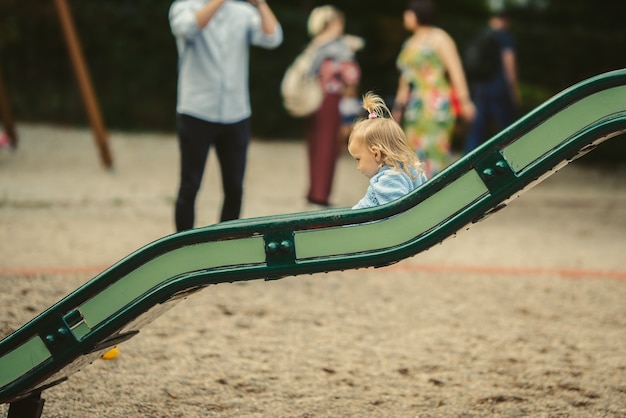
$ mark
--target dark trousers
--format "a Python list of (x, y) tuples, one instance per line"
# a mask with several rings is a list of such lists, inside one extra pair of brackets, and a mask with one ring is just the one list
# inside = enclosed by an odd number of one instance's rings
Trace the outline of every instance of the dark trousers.
[(468, 153), (488, 139), (494, 134), (504, 129), (514, 122), (516, 118), (516, 111), (514, 103), (504, 78), (496, 80), (483, 83), (477, 83), (472, 86), (471, 92), (472, 100), (477, 110), (476, 115), (469, 128), (468, 134), (465, 140), (464, 148), (464, 152)]
[(337, 94), (326, 94), (318, 111), (310, 117), (307, 133), (307, 148), (309, 167), (309, 187), (307, 198), (310, 202), (328, 206), (338, 155), (338, 142), (339, 128), (341, 124), (341, 116), (339, 110), (339, 103), (341, 96)]
[(220, 221), (224, 221), (239, 218), (242, 204), (244, 174), (250, 136), (249, 129), (249, 119), (231, 124), (224, 124), (208, 122), (186, 115), (177, 114), (177, 118), (179, 147), (180, 151), (180, 180), (178, 193), (175, 206), (175, 218), (176, 230), (180, 231), (193, 228), (195, 216), (195, 205), (196, 197), (200, 187), (211, 145), (215, 147), (220, 167), (224, 197)]

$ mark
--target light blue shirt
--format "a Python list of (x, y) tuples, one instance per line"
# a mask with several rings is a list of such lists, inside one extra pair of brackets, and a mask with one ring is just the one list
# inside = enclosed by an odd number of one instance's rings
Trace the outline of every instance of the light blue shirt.
[(398, 199), (409, 193), (427, 181), (426, 176), (422, 170), (415, 169), (413, 174), (417, 174), (413, 179), (403, 171), (398, 170), (385, 164), (370, 180), (370, 184), (365, 195), (352, 209), (362, 209), (382, 205)]
[(215, 123), (235, 123), (250, 117), (251, 111), (249, 92), (249, 46), (253, 45), (271, 49), (281, 45), (283, 38), (282, 27), (278, 25), (272, 34), (265, 34), (262, 30), (260, 13), (251, 3), (240, 1), (226, 0), (204, 28), (199, 28), (194, 14), (206, 4), (208, 0), (176, 0), (169, 9), (169, 18), (171, 30), (176, 39), (179, 58), (177, 112)]

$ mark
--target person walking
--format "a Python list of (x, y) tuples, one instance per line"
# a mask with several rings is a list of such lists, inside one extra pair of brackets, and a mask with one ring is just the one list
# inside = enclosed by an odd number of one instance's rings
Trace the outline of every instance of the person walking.
[(464, 152), (469, 153), (488, 138), (494, 132), (501, 131), (515, 121), (520, 100), (516, 66), (516, 57), (513, 37), (509, 30), (509, 19), (505, 11), (500, 11), (493, 14), (489, 20), (488, 27), (471, 43), (465, 55), (467, 72), (472, 100), (475, 104), (477, 111), (476, 116), (469, 127), (464, 145)]
[(220, 216), (220, 222), (239, 218), (242, 205), (244, 175), (250, 138), (249, 123), (251, 112), (249, 93), (249, 47), (253, 45), (269, 49), (275, 48), (282, 43), (283, 35), (281, 26), (267, 2), (263, 0), (238, 1), (234, 0), (175, 0), (169, 8), (169, 20), (172, 33), (175, 37), (179, 59), (178, 63), (177, 130), (180, 153), (180, 180), (175, 206), (175, 220), (176, 232), (193, 228), (195, 219), (195, 202), (202, 180), (209, 151), (214, 146), (220, 166), (224, 198)]
[(342, 119), (340, 104), (343, 98), (349, 100), (360, 80), (360, 68), (355, 59), (355, 51), (362, 47), (362, 41), (357, 37), (344, 34), (345, 20), (344, 14), (333, 6), (327, 5), (312, 9), (308, 19), (308, 30), (312, 38), (310, 45), (316, 50), (311, 69), (318, 75), (323, 91), (321, 106), (308, 119), (306, 138), (309, 169), (309, 188), (306, 196), (308, 203), (317, 206), (328, 207), (331, 194), (339, 148), (338, 141)]
[(461, 117), (469, 121), (474, 117), (475, 109), (470, 99), (469, 92), (461, 60), (455, 42), (449, 34), (435, 25), (435, 10), (433, 2), (429, 0), (413, 0), (408, 3), (403, 16), (404, 28), (411, 32), (411, 36), (405, 41), (397, 58), (397, 64), (400, 74), (393, 112), (395, 120), (401, 120), (410, 145), (417, 154), (429, 179), (442, 170), (452, 162), (451, 151), (451, 138), (456, 120), (452, 97), (453, 90), (459, 102)]

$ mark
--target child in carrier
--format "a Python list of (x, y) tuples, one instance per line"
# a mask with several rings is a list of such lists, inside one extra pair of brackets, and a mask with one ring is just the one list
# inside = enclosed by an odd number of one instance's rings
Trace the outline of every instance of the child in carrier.
[(409, 193), (428, 180), (427, 179), (417, 155), (407, 144), (405, 133), (398, 123), (392, 117), (390, 111), (382, 99), (371, 91), (364, 95), (362, 106), (368, 113), (367, 117), (356, 122), (348, 140), (348, 150), (357, 163), (357, 169), (371, 180), (365, 196), (351, 209), (361, 209), (385, 204), (395, 200)]

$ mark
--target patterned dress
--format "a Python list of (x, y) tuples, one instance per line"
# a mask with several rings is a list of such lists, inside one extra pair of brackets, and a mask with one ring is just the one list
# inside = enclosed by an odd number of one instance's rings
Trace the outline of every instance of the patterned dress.
[(411, 87), (411, 93), (403, 117), (403, 125), (409, 144), (416, 152), (429, 179), (434, 175), (446, 168), (452, 161), (450, 150), (452, 133), (455, 121), (455, 117), (451, 101), (451, 88), (447, 79), (444, 64), (435, 51), (426, 41), (418, 45), (406, 41), (397, 59), (397, 65), (402, 74), (408, 81)]

